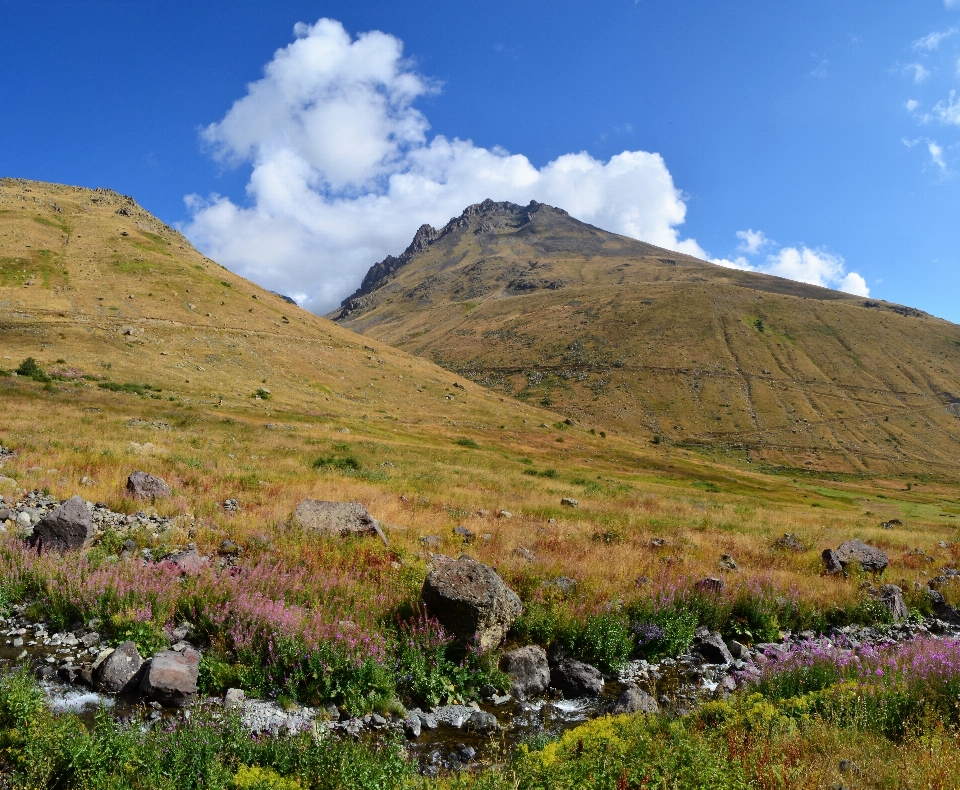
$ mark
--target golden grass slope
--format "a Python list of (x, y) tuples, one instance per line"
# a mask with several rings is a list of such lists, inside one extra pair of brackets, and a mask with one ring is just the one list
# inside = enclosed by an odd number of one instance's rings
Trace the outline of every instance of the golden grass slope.
[[(162, 476), (175, 488), (175, 498), (158, 506), (162, 512), (191, 514), (154, 549), (181, 547), (189, 539), (209, 553), (228, 535), (256, 556), (265, 533), (277, 562), (306, 563), (320, 575), (333, 560), (284, 526), (296, 503), (304, 497), (363, 501), (386, 526), (391, 548), (345, 545), (346, 565), (362, 555), (378, 585), (420, 583), (426, 557), (419, 537), (436, 533), (448, 555), (464, 550), (452, 528), (463, 523), (479, 536), (468, 551), (499, 569), (518, 590), (561, 574), (580, 580), (587, 608), (636, 594), (638, 577), (667, 581), (716, 573), (719, 554), (731, 553), (740, 564), (739, 578), (763, 578), (780, 589), (801, 588), (810, 599), (839, 600), (858, 596), (857, 582), (819, 577), (819, 550), (855, 535), (889, 551), (895, 577), (921, 581), (929, 570), (958, 563), (960, 545), (955, 543), (960, 501), (955, 487), (932, 479), (836, 477), (827, 483), (809, 475), (769, 475), (740, 463), (706, 460), (699, 453), (621, 434), (602, 437), (536, 406), (516, 402), (421, 360), (299, 310), (199, 255), (184, 239), (124, 197), (111, 192), (9, 180), (0, 181), (0, 368), (10, 371), (29, 355), (60, 377), (46, 385), (22, 377), (0, 376), (0, 444), (16, 450), (0, 467), (24, 489), (47, 488), (61, 498), (77, 494), (130, 513), (143, 505), (122, 498), (125, 477), (137, 467)], [(142, 396), (103, 389), (99, 378), (74, 378), (82, 374), (155, 387)], [(778, 550), (773, 541), (787, 531), (797, 534), (807, 550), (795, 553)], [(317, 458), (354, 459), (356, 466), (313, 468)], [(217, 504), (237, 496), (244, 510), (232, 517)], [(250, 397), (261, 386), (272, 390), (270, 401)], [(902, 519), (898, 529), (880, 529), (881, 520)], [(561, 496), (579, 499), (578, 509), (560, 506)]]
[(778, 465), (871, 474), (924, 471), (955, 477), (960, 464), (960, 327), (912, 309), (759, 274), (731, 270), (599, 230), (542, 204), (525, 207), (488, 202), (471, 207), (390, 274), (368, 283), (334, 317), (343, 326), (430, 359), (473, 380), (575, 417), (586, 425), (618, 431), (644, 441), (661, 439)]

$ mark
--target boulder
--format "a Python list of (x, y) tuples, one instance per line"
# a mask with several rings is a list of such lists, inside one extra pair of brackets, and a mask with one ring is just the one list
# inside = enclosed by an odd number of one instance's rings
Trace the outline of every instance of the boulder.
[(836, 551), (836, 558), (845, 570), (849, 565), (858, 566), (864, 571), (876, 573), (882, 573), (888, 565), (888, 557), (883, 551), (868, 545), (859, 540), (854, 539), (842, 543)]
[(185, 575), (196, 575), (205, 567), (209, 566), (209, 561), (208, 557), (199, 555), (195, 546), (191, 545), (187, 549), (173, 553), (164, 558), (163, 562), (168, 563), (173, 566)]
[(789, 533), (785, 533), (782, 537), (777, 539), (774, 544), (777, 549), (799, 552), (805, 551), (805, 547), (802, 542), (798, 539), (796, 535)]
[(95, 685), (101, 690), (112, 693), (120, 693), (131, 692), (136, 688), (139, 675), (144, 663), (133, 641), (126, 641), (112, 651), (103, 651), (98, 657), (93, 666), (93, 676)]
[(550, 686), (550, 670), (547, 655), (544, 649), (535, 645), (529, 645), (518, 649), (506, 652), (501, 659), (500, 667), (511, 679), (510, 691), (513, 695), (521, 700), (541, 694)]
[(140, 689), (144, 696), (156, 700), (164, 705), (181, 707), (189, 703), (196, 696), (200, 653), (192, 649), (187, 649), (181, 652), (166, 650), (155, 654), (147, 666), (140, 684)]
[(878, 599), (891, 613), (895, 622), (899, 622), (909, 617), (909, 612), (906, 604), (904, 600), (901, 588), (893, 584), (886, 584), (881, 586), (878, 592)]
[(714, 664), (727, 664), (733, 662), (733, 657), (719, 633), (711, 632), (706, 627), (699, 627), (696, 632), (690, 650), (691, 654), (699, 656), (709, 663)]
[(468, 730), (480, 734), (491, 734), (499, 731), (499, 723), (496, 717), (492, 714), (479, 710), (472, 713), (467, 721), (466, 726)]
[(321, 534), (343, 537), (354, 535), (379, 537), (386, 546), (387, 538), (377, 522), (360, 502), (337, 502), (306, 499), (297, 505), (292, 518), (292, 522), (303, 529)]
[(150, 500), (170, 497), (173, 493), (167, 483), (160, 478), (141, 471), (135, 471), (128, 478), (126, 489), (129, 495), (135, 499)]
[(716, 577), (707, 577), (697, 581), (693, 586), (698, 591), (704, 593), (719, 594), (725, 586), (724, 580)]
[(78, 496), (74, 496), (46, 515), (36, 525), (30, 538), (31, 545), (47, 550), (64, 551), (82, 548), (93, 535), (93, 524), (91, 514), (83, 500)]
[(833, 549), (827, 548), (822, 552), (821, 557), (824, 567), (824, 573), (827, 575), (834, 575), (843, 573), (844, 569), (839, 560), (836, 553)]
[(630, 684), (607, 709), (607, 713), (614, 715), (633, 713), (655, 714), (659, 712), (659, 705), (652, 696), (634, 684)]
[(601, 672), (593, 666), (573, 659), (565, 658), (558, 663), (551, 671), (550, 684), (553, 688), (571, 697), (590, 696), (597, 696), (601, 694), (604, 681)]
[(484, 651), (500, 643), (522, 610), (520, 599), (503, 581), (494, 569), (463, 554), (458, 560), (435, 564), (423, 583), (422, 597), (427, 609), (453, 634), (463, 642), (474, 642)]

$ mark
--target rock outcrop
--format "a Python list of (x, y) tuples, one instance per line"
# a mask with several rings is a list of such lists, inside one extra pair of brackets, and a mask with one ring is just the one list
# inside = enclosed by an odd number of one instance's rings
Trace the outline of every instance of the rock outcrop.
[(462, 642), (474, 643), (484, 650), (498, 645), (521, 612), (522, 606), (519, 598), (492, 568), (464, 555), (458, 559), (437, 564), (424, 581), (422, 597), (428, 611)]
[(360, 502), (338, 502), (306, 499), (300, 502), (295, 509), (291, 522), (305, 530), (321, 534), (343, 537), (352, 536), (377, 536), (387, 545), (387, 539), (379, 524)]

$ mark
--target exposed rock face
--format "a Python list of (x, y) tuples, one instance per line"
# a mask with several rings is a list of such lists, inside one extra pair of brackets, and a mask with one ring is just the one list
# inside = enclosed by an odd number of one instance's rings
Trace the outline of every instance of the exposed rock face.
[(129, 476), (126, 488), (129, 495), (136, 499), (156, 499), (169, 497), (173, 494), (167, 483), (160, 478), (141, 471), (135, 471)]
[(378, 536), (387, 546), (387, 540), (376, 519), (374, 519), (360, 502), (337, 502), (306, 499), (300, 502), (294, 511), (292, 522), (304, 529), (322, 534), (344, 537), (355, 535)]
[(611, 705), (606, 711), (612, 715), (635, 713), (655, 714), (659, 712), (659, 705), (652, 696), (635, 685), (631, 683)]
[(886, 584), (881, 586), (878, 596), (878, 600), (882, 602), (891, 613), (895, 622), (899, 622), (909, 617), (909, 611), (904, 600), (901, 588), (892, 584)]
[(849, 565), (859, 566), (862, 570), (875, 573), (882, 573), (888, 565), (888, 557), (883, 551), (868, 545), (859, 540), (848, 540), (840, 545), (836, 551), (836, 556), (840, 564), (845, 568)]
[(601, 672), (591, 665), (572, 659), (567, 658), (559, 662), (551, 671), (551, 686), (556, 689), (571, 697), (586, 696), (597, 696), (601, 694), (604, 681)]
[(692, 654), (701, 656), (707, 663), (718, 664), (727, 664), (733, 662), (733, 657), (719, 633), (710, 632), (706, 627), (697, 628), (695, 637), (690, 649)]
[(483, 650), (498, 645), (521, 612), (522, 607), (519, 597), (509, 588), (492, 568), (464, 555), (457, 560), (438, 564), (428, 575), (423, 584), (422, 597), (429, 611), (451, 632), (463, 642), (475, 642)]
[(144, 663), (134, 642), (128, 641), (119, 646), (111, 652), (102, 660), (98, 656), (98, 661), (94, 664), (93, 677), (96, 686), (105, 692), (118, 693), (131, 692), (136, 688), (138, 677)]
[(53, 511), (44, 516), (34, 528), (30, 543), (42, 549), (60, 551), (70, 550), (82, 548), (93, 535), (93, 527), (92, 516), (83, 500), (78, 496), (74, 496)]
[(507, 652), (501, 658), (500, 667), (511, 679), (511, 694), (520, 699), (536, 696), (544, 692), (550, 684), (550, 670), (547, 655), (543, 648), (535, 645), (531, 645)]
[(162, 651), (154, 655), (147, 666), (140, 684), (140, 690), (146, 696), (168, 706), (185, 706), (196, 696), (200, 653), (191, 649), (187, 649), (182, 652), (170, 650)]

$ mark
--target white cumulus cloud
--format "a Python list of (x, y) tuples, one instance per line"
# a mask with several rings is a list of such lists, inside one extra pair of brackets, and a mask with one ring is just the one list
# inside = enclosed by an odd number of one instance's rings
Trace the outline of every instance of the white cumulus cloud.
[(932, 107), (932, 117), (938, 120), (942, 123), (956, 125), (960, 126), (960, 99), (956, 99), (956, 91), (951, 89), (948, 100), (942, 100)]
[(905, 102), (905, 107), (908, 112), (914, 112), (919, 106), (919, 101), (911, 99)]
[(352, 38), (338, 21), (322, 19), (314, 25), (296, 25), (294, 42), (276, 52), (263, 74), (219, 121), (202, 131), (215, 156), (228, 164), (249, 163), (252, 167), (245, 206), (219, 195), (186, 197), (191, 218), (182, 230), (207, 254), (241, 274), (273, 290), (292, 295), (305, 307), (320, 313), (331, 309), (356, 288), (368, 267), (388, 254), (400, 254), (422, 222), (440, 227), (468, 205), (488, 198), (526, 203), (532, 199), (562, 207), (576, 217), (606, 229), (699, 257), (707, 256), (693, 239), (682, 239), (677, 229), (685, 220), (686, 206), (660, 154), (627, 150), (603, 162), (583, 152), (566, 154), (538, 169), (523, 155), (479, 147), (467, 140), (428, 135), (429, 121), (414, 105), (417, 99), (437, 89), (404, 59), (400, 40), (377, 31)]
[[(742, 255), (732, 259), (712, 259), (713, 263), (730, 268), (763, 273), (842, 291), (861, 296), (869, 296), (869, 289), (863, 277), (855, 272), (847, 272), (843, 257), (820, 249), (812, 249), (805, 246), (795, 247), (788, 246), (768, 255), (765, 261), (755, 264)], [(761, 231), (737, 231), (737, 237), (743, 240), (738, 249), (749, 254), (756, 254), (761, 247), (772, 243)], [(755, 245), (750, 248), (751, 241)]]

